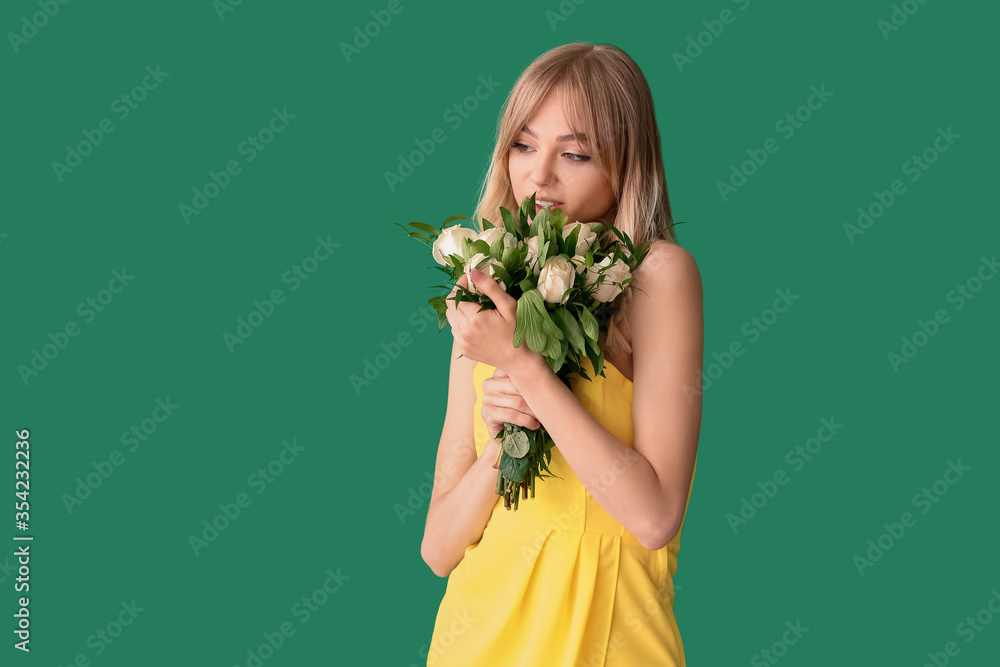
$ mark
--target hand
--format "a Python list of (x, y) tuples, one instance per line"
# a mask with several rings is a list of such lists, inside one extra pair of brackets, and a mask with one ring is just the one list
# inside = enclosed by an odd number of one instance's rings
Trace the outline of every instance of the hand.
[(496, 308), (480, 311), (481, 306), (473, 302), (456, 303), (452, 298), (458, 293), (457, 285), (446, 300), (447, 308), (446, 316), (452, 327), (452, 332), (463, 357), (499, 368), (509, 368), (523, 363), (532, 356), (541, 358), (541, 355), (531, 350), (524, 341), (518, 349), (513, 346), (513, 337), (516, 326), (517, 301), (506, 293), (493, 278), (476, 270), (459, 278), (457, 284), (467, 289), (470, 275), (477, 288), (495, 304)]
[(491, 439), (498, 433), (503, 431), (505, 422), (519, 425), (527, 429), (537, 429), (541, 424), (514, 385), (508, 374), (498, 367), (492, 377), (484, 380), (482, 384), (483, 396), (483, 405), (481, 413)]

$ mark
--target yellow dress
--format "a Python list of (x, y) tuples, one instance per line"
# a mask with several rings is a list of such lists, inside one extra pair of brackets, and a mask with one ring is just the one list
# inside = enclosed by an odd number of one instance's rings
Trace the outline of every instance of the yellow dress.
[[(449, 576), (436, 619), (426, 663), (428, 667), (684, 667), (683, 644), (673, 610), (675, 576), (681, 531), (661, 550), (648, 550), (592, 498), (554, 445), (548, 466), (557, 477), (536, 480), (535, 498), (520, 498), (517, 510), (506, 510), (500, 495), (478, 543), (467, 547), (463, 559)], [(588, 413), (631, 448), (633, 444), (632, 383), (607, 362), (604, 377), (596, 376), (586, 356), (583, 366), (593, 381), (572, 375), (570, 386)], [(473, 371), (476, 390), (475, 425), (477, 456), (482, 456), (488, 437), (481, 415), (483, 396), (482, 383), (496, 368), (479, 362)], [(606, 483), (614, 483), (614, 471), (607, 471)], [(685, 505), (685, 517), (693, 486), (693, 477)]]

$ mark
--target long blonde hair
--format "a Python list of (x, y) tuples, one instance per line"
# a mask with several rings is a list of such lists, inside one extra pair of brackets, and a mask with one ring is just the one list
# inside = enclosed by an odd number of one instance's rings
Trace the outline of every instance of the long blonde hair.
[[(515, 201), (509, 171), (509, 150), (516, 137), (551, 90), (557, 90), (563, 93), (564, 114), (573, 134), (585, 134), (597, 168), (611, 184), (615, 204), (608, 220), (619, 230), (627, 234), (636, 245), (660, 239), (676, 244), (664, 172), (659, 135), (650, 88), (638, 65), (621, 49), (613, 45), (578, 42), (556, 47), (542, 54), (521, 73), (503, 105), (497, 127), (496, 144), (473, 217), (478, 228), (482, 218), (500, 225), (500, 206), (515, 213), (520, 203)], [(607, 349), (631, 351), (627, 314), (632, 304), (632, 289), (626, 289), (614, 303), (619, 308), (608, 321)], [(617, 240), (610, 228), (600, 241)]]

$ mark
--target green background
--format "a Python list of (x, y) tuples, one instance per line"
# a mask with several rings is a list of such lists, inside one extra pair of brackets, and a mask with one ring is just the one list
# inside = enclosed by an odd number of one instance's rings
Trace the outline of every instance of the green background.
[[(1000, 651), (1000, 619), (983, 610), (1000, 583), (997, 555), (997, 331), (1000, 283), (984, 264), (1000, 250), (996, 211), (995, 5), (911, 1), (900, 29), (883, 34), (893, 3), (712, 2), (689, 6), (623, 2), (402, 3), (393, 15), (384, 3), (244, 2), (223, 12), (208, 0), (178, 3), (70, 2), (48, 19), (37, 1), (12, 0), (1, 8), (4, 127), (1, 236), (4, 495), (13, 496), (15, 429), (31, 430), (31, 654), (13, 649), (14, 541), (0, 551), (5, 664), (69, 665), (82, 653), (93, 665), (247, 665), (248, 654), (286, 622), (296, 630), (264, 665), (422, 664), (444, 586), (419, 557), (427, 494), (445, 409), (450, 335), (421, 319), (439, 276), (422, 247), (393, 224), (471, 214), (488, 160), (500, 105), (520, 72), (546, 49), (575, 40), (618, 44), (637, 61), (652, 87), (679, 241), (698, 261), (704, 283), (706, 387), (697, 476), (680, 551), (675, 610), (690, 665), (752, 664), (797, 621), (809, 631), (778, 662), (805, 665), (921, 665), (954, 640), (956, 666), (991, 665)], [(844, 229), (897, 178), (906, 189), (853, 243)], [(771, 136), (780, 148), (727, 198), (717, 186)], [(727, 518), (780, 470), (789, 480), (735, 533)], [(863, 575), (854, 562), (907, 510), (916, 520)], [(245, 341), (228, 346), (223, 337), (277, 288), (284, 298)], [(243, 492), (251, 503), (196, 554), (189, 540)], [(189, 221), (179, 210), (233, 159), (240, 171)], [(447, 139), (392, 188), (385, 177), (438, 127)], [(844, 427), (799, 470), (785, 456), (815, 436), (824, 417)], [(52, 168), (106, 117), (115, 127), (67, 174)], [(775, 124), (808, 101), (812, 85), (833, 93), (789, 138)], [(132, 452), (120, 439), (168, 399), (178, 406)], [(888, 361), (940, 308), (948, 318), (905, 364)], [(295, 116), (251, 159), (239, 146), (270, 123), (276, 108)], [(147, 66), (168, 73), (123, 119), (114, 101), (143, 83)], [(340, 574), (340, 587), (304, 621), (294, 605), (322, 587), (328, 571)], [(328, 237), (340, 245), (299, 284), (286, 275)], [(35, 375), (18, 371), (72, 322), (80, 327)], [(481, 76), (499, 86), (457, 125), (444, 113), (475, 93)], [(118, 450), (120, 464), (78, 505), (65, 499)], [(950, 459), (971, 469), (923, 507), (912, 499), (943, 478)], [(110, 645), (94, 639), (133, 600), (143, 610)], [(778, 289), (799, 296), (791, 307), (753, 335), (753, 318), (767, 318)], [(353, 54), (343, 50), (374, 16), (392, 19)], [(903, 165), (926, 150), (935, 160), (914, 182)], [(122, 267), (135, 278), (116, 295), (103, 290)], [(303, 448), (290, 464), (274, 464), (287, 440)], [(975, 614), (992, 620), (970, 636), (957, 626)], [(368, 385), (351, 382), (378, 358), (384, 366)], [(960, 137), (935, 156), (939, 127)], [(270, 463), (279, 473), (264, 485), (250, 477)], [(79, 303), (114, 297), (90, 317)], [(8, 499), (3, 534), (18, 534)], [(378, 355), (406, 332), (394, 359)], [(696, 57), (678, 67), (674, 54), (689, 48)], [(743, 355), (719, 361), (736, 341)], [(972, 299), (948, 300), (961, 284)]]

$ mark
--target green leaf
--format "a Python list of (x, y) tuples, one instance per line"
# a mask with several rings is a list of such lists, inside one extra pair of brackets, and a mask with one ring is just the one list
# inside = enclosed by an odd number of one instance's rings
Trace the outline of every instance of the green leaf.
[(548, 339), (545, 329), (545, 325), (541, 316), (545, 311), (541, 294), (536, 288), (525, 292), (518, 301), (516, 323), (514, 335), (515, 346), (519, 347), (521, 341), (526, 341), (529, 348), (536, 352), (543, 354), (548, 346)]
[(441, 295), (435, 297), (428, 300), (428, 302), (437, 312), (442, 313), (446, 313), (447, 304), (446, 300), (448, 295)]
[(499, 261), (502, 261), (503, 253), (506, 246), (503, 237), (501, 236), (494, 241), (489, 247), (489, 255)]
[(529, 461), (528, 457), (518, 458), (509, 457), (505, 452), (500, 461), (500, 469), (504, 477), (512, 482), (519, 483), (523, 481), (529, 466)]
[(552, 211), (550, 219), (550, 223), (554, 229), (555, 229), (559, 232), (560, 236), (565, 226), (568, 222), (568, 218), (561, 208), (557, 208)]
[(566, 335), (570, 345), (579, 352), (585, 352), (585, 343), (583, 334), (579, 324), (573, 314), (564, 307), (560, 307), (552, 312), (553, 318), (562, 329)]
[(539, 268), (543, 268), (548, 258), (549, 243), (542, 238), (544, 237), (539, 237), (539, 246), (537, 259)]
[(587, 355), (591, 362), (594, 368), (595, 375), (603, 375), (604, 359), (603, 350), (600, 349), (597, 343), (588, 339), (587, 342)]
[(517, 235), (518, 231), (518, 225), (510, 211), (503, 207), (500, 209), (505, 231), (512, 234)]
[(579, 237), (579, 235), (582, 225), (577, 225), (570, 233), (563, 243), (563, 248), (565, 253), (570, 256), (574, 256), (576, 253), (576, 249)]
[(469, 220), (474, 222), (473, 219), (463, 215), (453, 215), (445, 220), (442, 226), (442, 230), (447, 226), (449, 226), (457, 221), (462, 220)]
[(555, 356), (551, 365), (554, 372), (557, 372), (561, 368), (565, 361), (569, 346), (568, 341), (564, 338), (559, 341), (559, 353)]
[(627, 247), (629, 251), (629, 255), (634, 254), (634, 248), (631, 240), (626, 234), (615, 227), (611, 225), (611, 229), (618, 238), (622, 244), (623, 244)]
[(408, 224), (414, 227), (431, 235), (435, 236), (440, 234), (439, 230), (431, 225), (419, 222), (412, 222)]
[(503, 264), (509, 271), (514, 270), (516, 264), (520, 264), (519, 259), (520, 252), (517, 248), (505, 247), (502, 252), (501, 257), (501, 261)]
[(471, 246), (473, 250), (473, 254), (480, 253), (486, 254), (490, 254), (490, 248), (489, 244), (485, 240), (477, 239), (471, 242)]
[(523, 430), (516, 430), (505, 436), (502, 441), (503, 448), (507, 455), (516, 458), (523, 458), (528, 454), (530, 447), (529, 438)]
[(502, 265), (493, 264), (494, 278), (501, 280), (504, 284), (508, 291), (512, 285), (513, 281), (511, 276)]
[(535, 192), (532, 195), (524, 200), (521, 205), (519, 211), (522, 220), (525, 221), (535, 216), (536, 208)]
[(521, 308), (519, 298), (516, 313), (515, 329), (512, 342), (513, 347), (520, 348), (522, 343), (525, 341), (528, 325), (528, 307)]
[(596, 344), (599, 339), (599, 325), (593, 313), (588, 308), (584, 307), (580, 309), (579, 322), (584, 335)]
[(546, 208), (538, 212), (534, 217), (533, 222), (533, 226), (551, 225), (551, 210)]
[(476, 252), (473, 248), (473, 239), (467, 237), (463, 238), (461, 243), (462, 247), (461, 255), (464, 261), (463, 263), (468, 261)]
[[(522, 308), (524, 309), (523, 320), (523, 338), (532, 350), (541, 354), (549, 360), (559, 357), (561, 348), (560, 341), (566, 337), (563, 331), (555, 324), (550, 316), (540, 292), (535, 288), (524, 293), (518, 301), (518, 323), (522, 322)], [(520, 333), (516, 325), (515, 330), (515, 338)]]
[(412, 238), (419, 238), (424, 239), (430, 241), (431, 237), (426, 234), (422, 232), (416, 231), (412, 231), (407, 235)]

